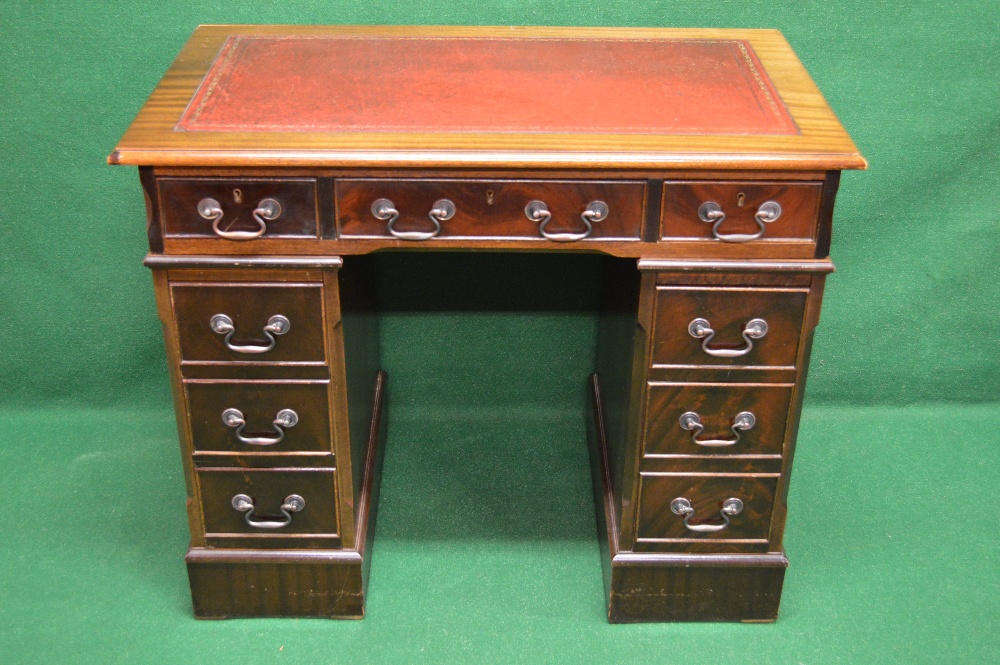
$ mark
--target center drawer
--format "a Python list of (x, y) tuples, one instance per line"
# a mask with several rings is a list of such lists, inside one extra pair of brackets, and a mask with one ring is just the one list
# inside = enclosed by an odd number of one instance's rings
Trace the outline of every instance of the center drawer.
[(602, 240), (640, 240), (645, 208), (645, 183), (640, 181), (602, 181), (342, 179), (336, 182), (337, 216), (340, 236), (347, 238), (398, 238), (406, 240), (453, 240), (486, 238), (568, 242)]

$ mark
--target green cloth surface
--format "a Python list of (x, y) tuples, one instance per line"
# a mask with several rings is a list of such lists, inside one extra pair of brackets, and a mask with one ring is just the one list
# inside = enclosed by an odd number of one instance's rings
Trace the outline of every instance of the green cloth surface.
[(1000, 458), (995, 436), (1000, 410), (993, 405), (912, 407), (809, 406), (804, 412), (792, 488), (786, 545), (790, 561), (778, 623), (770, 624), (675, 624), (607, 625), (582, 423), (568, 417), (433, 419), (414, 409), (397, 409), (391, 422), (366, 618), (360, 622), (313, 619), (198, 621), (192, 618), (183, 555), (187, 546), (183, 480), (177, 457), (173, 416), (165, 410), (82, 409), (24, 410), (0, 413), (5, 439), (0, 458), (5, 472), (0, 501), (6, 510), (0, 553), (0, 663), (263, 663), (528, 662), (713, 663), (993, 663), (997, 661), (998, 549), (990, 495)]
[[(1000, 562), (995, 512), (1000, 444), (1000, 9), (996, 1), (936, 2), (515, 0), (493, 2), (357, 3), (343, 0), (167, 2), (3, 0), (0, 5), (0, 458), (0, 663), (307, 662), (994, 663), (1000, 661)], [(588, 289), (600, 278), (587, 258), (386, 257), (381, 274), (383, 364), (390, 374), (389, 436), (367, 616), (361, 623), (312, 620), (194, 621), (182, 558), (188, 541), (182, 472), (150, 276), (140, 261), (146, 250), (143, 198), (135, 169), (108, 167), (103, 161), (197, 23), (335, 23), (762, 27), (781, 29), (863, 152), (871, 170), (844, 173), (836, 210), (831, 254), (840, 271), (829, 279), (815, 345), (792, 482), (786, 546), (791, 560), (778, 623), (771, 625), (680, 624), (613, 626), (605, 624), (597, 540), (583, 435), (583, 385), (592, 360), (595, 324)], [(547, 275), (538, 292), (498, 287), (499, 277), (526, 284)], [(457, 311), (447, 303), (468, 297), (475, 303)]]

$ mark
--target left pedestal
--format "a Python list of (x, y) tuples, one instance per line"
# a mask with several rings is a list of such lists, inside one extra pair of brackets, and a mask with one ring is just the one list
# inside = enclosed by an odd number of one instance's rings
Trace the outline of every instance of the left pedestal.
[(377, 319), (360, 261), (357, 275), (343, 274), (338, 256), (299, 260), (151, 256), (146, 261), (154, 271), (159, 314), (163, 323), (187, 488), (191, 546), (186, 556), (195, 614), (200, 618), (291, 616), (362, 618), (372, 548), (385, 429), (383, 409), (386, 374), (378, 369)]

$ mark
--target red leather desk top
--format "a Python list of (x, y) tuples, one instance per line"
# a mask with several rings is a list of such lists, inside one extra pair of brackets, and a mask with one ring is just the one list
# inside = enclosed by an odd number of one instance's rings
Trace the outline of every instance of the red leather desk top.
[(498, 37), (314, 36), (235, 36), (228, 38), (175, 128), (182, 131), (247, 132), (438, 132), (759, 135), (797, 135), (798, 129), (747, 40), (552, 38), (528, 40)]

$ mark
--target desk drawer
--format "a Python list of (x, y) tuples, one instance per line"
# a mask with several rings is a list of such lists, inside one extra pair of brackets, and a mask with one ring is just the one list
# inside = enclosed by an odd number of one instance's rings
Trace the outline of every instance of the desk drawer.
[(652, 383), (648, 386), (644, 455), (700, 455), (718, 457), (733, 455), (763, 455), (778, 456), (782, 454), (784, 436), (793, 386), (789, 384), (698, 384)]
[(778, 478), (778, 474), (736, 475), (715, 476), (690, 474), (642, 473), (641, 477), (640, 500), (638, 509), (636, 549), (640, 551), (767, 551), (772, 511)]
[(323, 299), (322, 285), (311, 283), (212, 283), (177, 282), (171, 284), (171, 297), (175, 311), (183, 361), (272, 363), (281, 362), (325, 362)]
[(329, 412), (328, 383), (291, 381), (283, 382), (189, 382), (184, 383), (188, 400), (191, 431), (195, 452), (284, 453), (299, 452), (332, 453), (331, 432)]
[(756, 244), (796, 240), (815, 242), (822, 187), (822, 183), (708, 182), (665, 182), (663, 193), (661, 240), (704, 240), (717, 243), (752, 243)]
[(215, 238), (237, 241), (251, 241), (257, 238), (307, 237), (319, 238), (316, 179), (306, 178), (233, 178), (229, 179), (164, 177), (157, 180), (164, 233), (165, 237), (181, 237)]
[(330, 537), (338, 536), (338, 529), (335, 469), (314, 470), (213, 468), (197, 470), (201, 491), (206, 538), (223, 538), (234, 535), (279, 538), (305, 534)]
[(729, 366), (762, 366), (791, 367), (795, 365), (808, 290), (787, 288), (689, 287), (657, 286), (652, 363), (655, 367)]
[[(547, 237), (562, 242), (605, 240), (640, 240), (645, 208), (645, 183), (624, 181), (506, 181), (410, 180), (344, 179), (336, 183), (337, 216), (341, 237), (378, 238), (398, 237), (407, 240), (490, 238), (545, 241)], [(534, 201), (542, 202), (534, 208), (534, 218), (529, 218), (526, 208)], [(380, 211), (376, 201), (384, 202)]]

